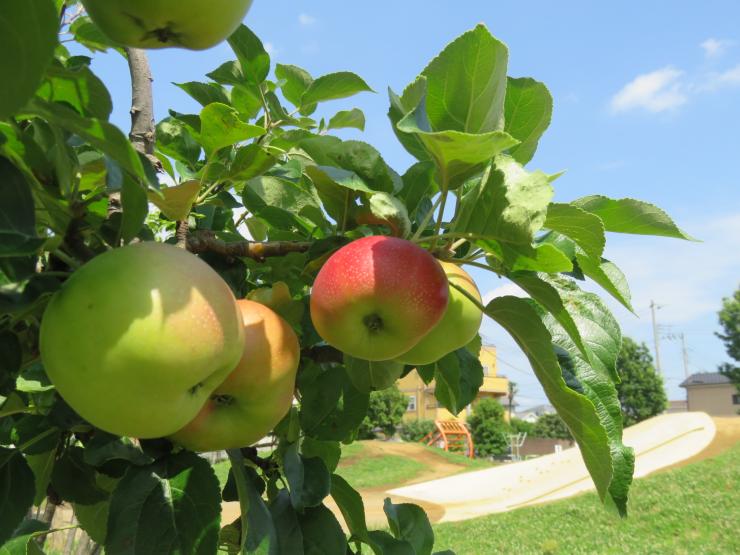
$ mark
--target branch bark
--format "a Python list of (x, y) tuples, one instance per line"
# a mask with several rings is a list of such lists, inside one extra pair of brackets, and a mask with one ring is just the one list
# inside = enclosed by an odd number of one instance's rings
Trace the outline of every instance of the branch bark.
[(312, 246), (310, 242), (275, 241), (261, 242), (243, 241), (228, 243), (216, 238), (213, 232), (204, 230), (191, 233), (187, 239), (187, 249), (194, 254), (212, 252), (227, 257), (245, 257), (257, 260), (263, 260), (268, 257), (283, 256), (292, 252), (304, 253)]
[[(131, 127), (129, 135), (129, 139), (136, 150), (146, 156), (157, 170), (161, 168), (161, 162), (153, 155), (156, 141), (152, 86), (153, 79), (145, 49), (125, 48), (131, 79), (132, 101), (130, 113), (131, 117)], [(120, 191), (109, 194), (108, 214), (121, 211)]]

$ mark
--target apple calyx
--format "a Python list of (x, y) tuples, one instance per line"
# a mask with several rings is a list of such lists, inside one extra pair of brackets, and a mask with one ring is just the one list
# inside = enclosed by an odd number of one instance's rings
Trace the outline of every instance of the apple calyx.
[(382, 318), (376, 313), (366, 315), (363, 319), (363, 324), (366, 326), (370, 333), (377, 333), (381, 331), (384, 327), (384, 323)]
[(236, 400), (235, 400), (234, 396), (226, 394), (220, 394), (211, 396), (211, 400), (219, 407), (225, 407), (230, 406), (234, 404)]

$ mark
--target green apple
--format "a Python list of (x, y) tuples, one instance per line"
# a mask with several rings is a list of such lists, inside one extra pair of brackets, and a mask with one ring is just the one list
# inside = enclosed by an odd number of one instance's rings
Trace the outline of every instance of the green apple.
[(245, 299), (237, 302), (243, 319), (245, 334), (242, 359), (226, 379), (213, 393), (199, 414), (181, 430), (171, 436), (172, 440), (189, 449), (196, 451), (216, 451), (247, 446), (257, 441), (269, 433), (288, 411), (292, 403), (300, 354), (299, 342), (292, 328), (271, 309), (257, 302)]
[(93, 259), (73, 274), (51, 301), (43, 316), (40, 335), (41, 356), (46, 372), (59, 393), (81, 416), (97, 427), (115, 434), (145, 438), (160, 437), (173, 433), (194, 418), (214, 391), (235, 367), (242, 354), (244, 332), (235, 298), (227, 285), (215, 271), (197, 257), (180, 248), (162, 243), (146, 242), (112, 250)]
[(91, 18), (109, 38), (125, 46), (149, 49), (172, 47), (182, 47), (195, 50), (202, 50), (212, 47), (229, 37), (241, 23), (253, 0), (83, 0), (83, 5)]
[(318, 333), (326, 342), (343, 352), (357, 358), (374, 361), (392, 359), (406, 352), (434, 327), (444, 314), (448, 301), (449, 288), (445, 274), (437, 260), (427, 251), (404, 239), (382, 236), (371, 236), (354, 241), (335, 252), (322, 267), (313, 284), (310, 303), (311, 318)]
[[(396, 358), (400, 362), (412, 365), (421, 365), (430, 364), (440, 359), (448, 353), (465, 346), (474, 338), (480, 327), (482, 319), (482, 311), (462, 293), (456, 289), (451, 287), (449, 301), (444, 315), (437, 325), (416, 344), (411, 350)], [(440, 262), (449, 281), (458, 285), (464, 289), (480, 302), (482, 302), (479, 290), (470, 275), (458, 265), (446, 262)]]

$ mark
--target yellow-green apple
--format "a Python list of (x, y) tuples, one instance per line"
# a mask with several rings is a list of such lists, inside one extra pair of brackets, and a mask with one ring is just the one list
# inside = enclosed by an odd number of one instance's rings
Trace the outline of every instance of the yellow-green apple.
[(109, 38), (125, 46), (150, 49), (169, 47), (182, 47), (195, 50), (207, 49), (226, 39), (240, 25), (253, 0), (83, 0), (83, 5), (91, 18)]
[(93, 259), (73, 274), (51, 301), (43, 317), (40, 335), (41, 356), (46, 372), (60, 394), (80, 415), (99, 428), (115, 434), (148, 438), (165, 436), (178, 430), (195, 417), (213, 392), (235, 367), (242, 354), (244, 330), (234, 296), (222, 278), (202, 260), (182, 249), (162, 243), (145, 242), (112, 250)]
[(311, 318), (318, 333), (329, 344), (354, 357), (374, 361), (392, 359), (406, 352), (434, 327), (444, 314), (448, 301), (448, 283), (442, 267), (429, 252), (404, 239), (382, 236), (371, 236), (356, 240), (338, 250), (327, 260), (314, 281), (310, 303)]
[[(482, 312), (473, 302), (457, 289), (450, 287), (449, 294), (449, 302), (442, 318), (437, 325), (407, 352), (395, 359), (406, 364), (419, 365), (430, 364), (440, 359), (448, 353), (465, 346), (474, 338), (480, 327), (482, 319)], [(481, 299), (480, 293), (472, 277), (458, 265), (447, 262), (441, 262), (449, 282), (458, 285), (464, 289), (480, 303)]]
[(236, 367), (216, 390), (196, 417), (182, 429), (171, 436), (172, 440), (191, 450), (200, 451), (215, 451), (247, 446), (264, 437), (282, 418), (290, 408), (294, 392), (296, 374), (300, 356), (298, 339), (288, 324), (271, 309), (257, 302), (245, 299), (237, 302), (243, 319), (245, 334), (242, 358)]

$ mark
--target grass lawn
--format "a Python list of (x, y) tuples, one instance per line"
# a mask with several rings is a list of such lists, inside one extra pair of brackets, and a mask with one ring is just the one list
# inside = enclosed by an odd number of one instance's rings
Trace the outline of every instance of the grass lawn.
[[(387, 455), (382, 457), (360, 457), (347, 461), (341, 460), (336, 472), (344, 478), (356, 489), (396, 485), (412, 479), (425, 469), (425, 464), (410, 458), (394, 455)], [(357, 453), (361, 453), (361, 443), (360, 449), (356, 449)]]
[(525, 508), (462, 522), (435, 525), (435, 550), (452, 549), (459, 555), (472, 555), (497, 553), (602, 554), (740, 554), (740, 443), (719, 456), (638, 480), (632, 486), (628, 519), (620, 520), (605, 511), (594, 492), (541, 506)]
[(454, 452), (448, 452), (436, 447), (424, 446), (427, 450), (451, 463), (463, 466), (470, 470), (479, 470), (489, 468), (497, 464), (485, 459), (472, 459), (460, 453)]

